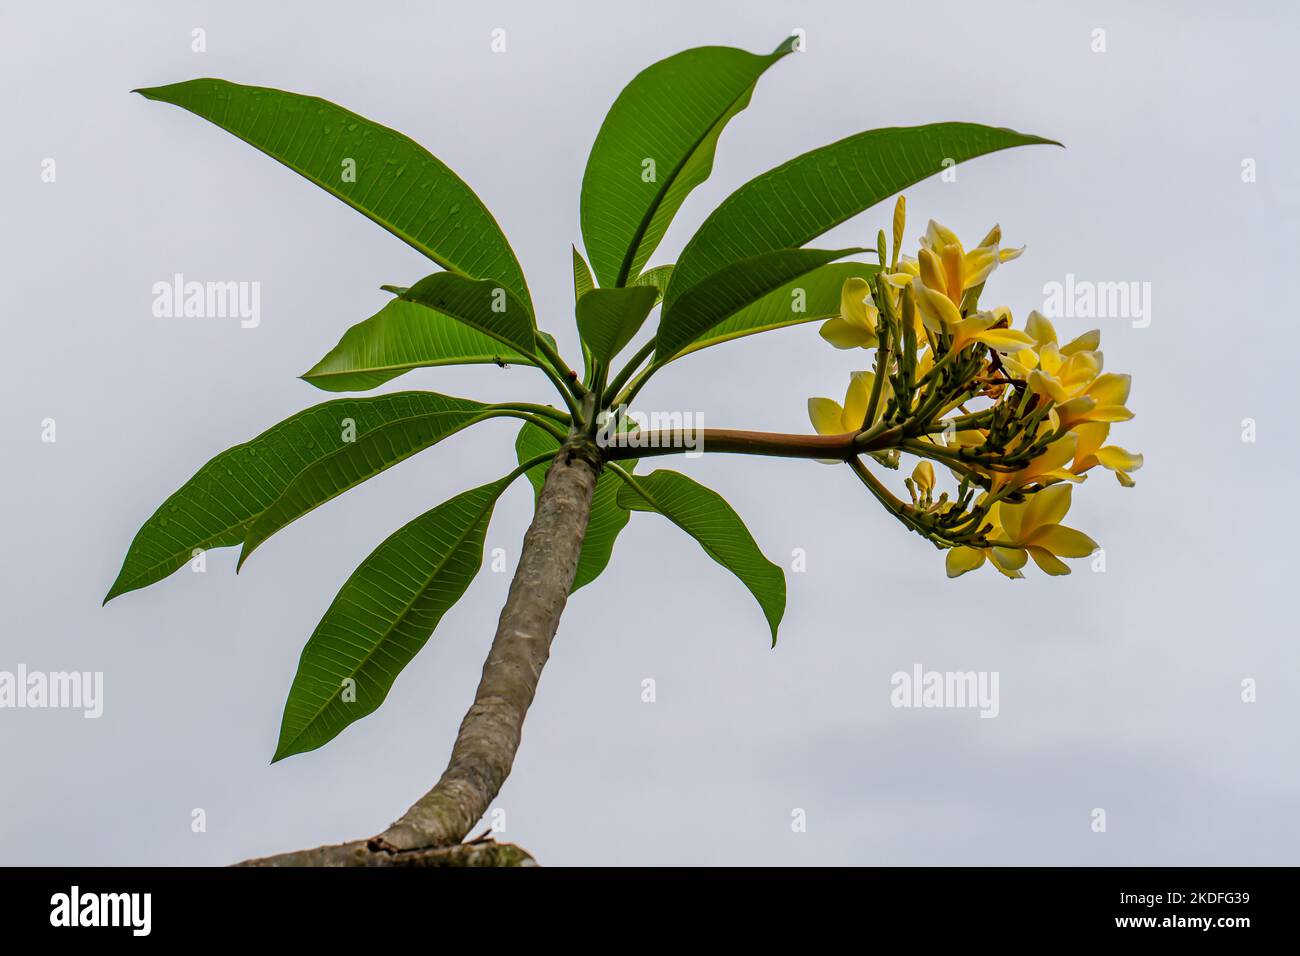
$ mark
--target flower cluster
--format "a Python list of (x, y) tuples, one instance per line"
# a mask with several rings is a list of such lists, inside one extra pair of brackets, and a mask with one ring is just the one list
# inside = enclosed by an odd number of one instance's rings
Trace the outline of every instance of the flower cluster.
[[(854, 433), (854, 447), (887, 468), (898, 468), (902, 453), (921, 459), (904, 483), (911, 502), (896, 497), (858, 455), (848, 462), (874, 495), (904, 524), (946, 551), (947, 574), (952, 578), (988, 563), (1008, 577), (1019, 578), (1030, 560), (1049, 575), (1070, 573), (1062, 558), (1085, 558), (1098, 548), (1090, 536), (1061, 524), (1071, 505), (1072, 487), (1098, 466), (1111, 471), (1128, 488), (1143, 458), (1107, 441), (1112, 424), (1129, 420), (1130, 375), (1104, 372), (1098, 329), (1061, 344), (1050, 320), (1033, 311), (1019, 330), (1008, 307), (980, 308), (985, 283), (998, 266), (1018, 257), (1023, 250), (1003, 248), (997, 225), (970, 251), (951, 230), (931, 220), (914, 258), (901, 254), (906, 202), (900, 197), (894, 212), (892, 252), (882, 230), (876, 243), (880, 266), (871, 278), (851, 278), (843, 285), (840, 315), (825, 322), (820, 334), (836, 348), (874, 351), (874, 370), (853, 373), (843, 404), (824, 397), (808, 400), (811, 422), (820, 435)], [(951, 475), (955, 488), (939, 492), (935, 464)]]

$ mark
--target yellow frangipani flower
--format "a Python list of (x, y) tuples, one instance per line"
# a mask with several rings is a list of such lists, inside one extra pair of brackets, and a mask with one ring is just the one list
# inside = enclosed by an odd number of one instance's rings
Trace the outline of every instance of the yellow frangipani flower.
[(828, 320), (821, 326), (820, 335), (838, 349), (863, 348), (875, 348), (878, 344), (877, 332), (879, 317), (879, 311), (874, 302), (869, 283), (860, 277), (851, 277), (844, 282), (841, 293), (841, 310), (839, 316)]
[[(808, 400), (808, 412), (812, 425), (818, 434), (835, 435), (862, 430), (876, 375), (871, 371), (852, 372), (843, 405), (828, 398), (815, 397)], [(882, 388), (882, 393), (875, 414), (877, 421), (883, 412), (889, 393), (889, 386), (887, 381)]]
[(1106, 423), (1126, 421), (1134, 417), (1132, 412), (1125, 406), (1131, 386), (1131, 376), (1111, 373), (1106, 373), (1095, 378), (1080, 395), (1052, 408), (1048, 415), (1054, 429), (1070, 428), (1087, 423)]
[(1125, 487), (1132, 487), (1135, 483), (1129, 473), (1142, 467), (1144, 457), (1115, 445), (1103, 445), (1109, 436), (1110, 422), (1082, 424), (1074, 430), (1078, 436), (1075, 458), (1069, 470), (1078, 476), (1098, 465), (1114, 472), (1119, 483)]
[[(904, 525), (945, 550), (949, 578), (989, 564), (1007, 578), (1022, 578), (1030, 560), (1050, 576), (1070, 573), (1063, 559), (1087, 557), (1098, 547), (1088, 535), (1060, 524), (1070, 506), (1072, 490), (1097, 465), (1113, 470), (1122, 485), (1133, 485), (1130, 473), (1143, 465), (1142, 456), (1106, 442), (1112, 424), (1130, 419), (1131, 376), (1105, 372), (1100, 330), (1089, 330), (1062, 345), (1051, 320), (1031, 311), (1023, 329), (1016, 329), (1009, 308), (980, 309), (983, 285), (998, 264), (1016, 258), (1022, 250), (1001, 249), (1001, 230), (996, 225), (978, 246), (968, 252), (951, 230), (931, 220), (914, 259), (900, 249), (906, 205), (900, 196), (894, 210), (892, 251), (885, 248), (883, 233), (876, 238), (882, 266), (877, 276), (847, 280), (841, 288), (840, 315), (823, 323), (822, 336), (838, 348), (875, 348), (877, 368), (889, 371), (883, 384), (872, 371), (853, 373), (843, 404), (824, 397), (808, 400), (809, 417), (819, 435), (846, 435), (871, 430), (860, 457), (850, 461), (857, 475)], [(867, 458), (897, 471), (900, 454), (915, 454), (920, 460), (903, 483), (911, 499), (898, 498), (869, 470)], [(936, 469), (952, 475), (956, 494), (937, 492)], [(866, 421), (872, 387), (883, 385), (872, 421)], [(898, 328), (904, 316), (915, 328)]]
[(1034, 341), (1033, 347), (1021, 351), (1012, 356), (1013, 368), (1018, 377), (1024, 378), (1039, 365), (1039, 351), (1046, 350), (1051, 355), (1059, 356), (1062, 361), (1080, 351), (1097, 351), (1100, 345), (1100, 330), (1096, 329), (1090, 330), (1080, 335), (1064, 346), (1059, 346), (1056, 331), (1050, 321), (1039, 312), (1031, 311), (1027, 319), (1025, 331)]
[(924, 495), (932, 491), (935, 485), (935, 476), (933, 467), (929, 461), (923, 459), (915, 467), (912, 474), (912, 479), (919, 492)]
[(999, 262), (1015, 258), (1023, 250), (1007, 250), (1005, 257), (999, 248), (1001, 237), (1000, 227), (995, 226), (977, 247), (967, 252), (956, 235), (948, 228), (931, 219), (922, 239), (915, 274), (911, 282), (922, 318), (933, 331), (941, 331), (961, 321), (960, 306), (965, 292), (983, 284)]
[(999, 352), (1006, 353), (1015, 352), (1033, 344), (1033, 340), (1024, 332), (1010, 328), (1011, 312), (1003, 306), (988, 312), (980, 312), (949, 327), (948, 331), (954, 336), (950, 347), (953, 352), (959, 351), (972, 342), (980, 342)]
[(1086, 391), (1102, 370), (1102, 353), (1095, 351), (1077, 351), (1065, 358), (1053, 343), (1041, 348), (1038, 354), (1038, 367), (1028, 374), (1026, 381), (1030, 390), (1059, 404), (1063, 404)]
[[(1027, 562), (1027, 556), (1024, 552), (1002, 546), (982, 548), (962, 546), (948, 549), (945, 559), (946, 574), (951, 579), (981, 567), (988, 560), (1000, 574), (1012, 579), (1024, 578), (1021, 569)], [(995, 505), (990, 511), (986, 523), (992, 526), (988, 536), (996, 540), (1002, 540), (1006, 535), (999, 522), (999, 507)]]
[(996, 491), (1008, 485), (1014, 488), (1019, 488), (1034, 482), (1044, 483), (1056, 480), (1075, 482), (1084, 480), (1065, 466), (1074, 461), (1079, 437), (1071, 432), (1049, 445), (1044, 452), (1029, 462), (1026, 467), (1013, 473), (991, 471), (991, 490)]
[(907, 287), (920, 273), (919, 261), (915, 258), (903, 254), (894, 266), (885, 276), (885, 281), (892, 287), (900, 290)]
[(1070, 507), (1072, 490), (1069, 485), (1053, 485), (1032, 495), (1024, 503), (1012, 504), (1002, 502), (995, 506), (997, 534), (990, 537), (1007, 543), (983, 549), (966, 547), (950, 549), (946, 562), (948, 577), (955, 577), (981, 566), (986, 558), (1007, 577), (1023, 577), (1020, 571), (1031, 557), (1039, 568), (1049, 575), (1067, 575), (1071, 570), (1060, 558), (1080, 558), (1089, 556), (1097, 550), (1097, 543), (1084, 533), (1060, 524)]

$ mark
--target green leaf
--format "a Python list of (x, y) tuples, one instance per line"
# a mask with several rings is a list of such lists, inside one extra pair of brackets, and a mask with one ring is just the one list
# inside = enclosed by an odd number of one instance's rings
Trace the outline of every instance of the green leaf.
[[(767, 57), (725, 47), (697, 47), (655, 63), (638, 74), (620, 93), (601, 126), (588, 159), (581, 190), (581, 227), (586, 249), (601, 287), (623, 286), (644, 267), (687, 195), (710, 175), (720, 133), (732, 117), (747, 106), (758, 79), (774, 63), (792, 51), (795, 40), (791, 36)], [(646, 161), (653, 161), (654, 177), (648, 182)]]
[(531, 317), (532, 305), (523, 273), (499, 225), (473, 191), (448, 167), (408, 137), (322, 99), (271, 89), (240, 85), (218, 79), (202, 78), (160, 87), (133, 91), (151, 100), (175, 104), (219, 126), (298, 173), (358, 211), (446, 269), (501, 283), (521, 302)]
[(118, 576), (104, 600), (158, 582), (191, 560), (197, 551), (240, 545), (251, 522), (277, 499), (298, 475), (337, 450), (349, 437), (361, 438), (389, 422), (406, 419), (423, 412), (446, 411), (446, 397), (420, 392), (401, 392), (369, 398), (338, 399), (311, 407), (283, 421), (248, 442), (226, 450), (209, 461), (191, 479), (165, 501), (135, 535)]
[(575, 246), (572, 246), (575, 302), (583, 296), (595, 288), (591, 272), (587, 264)]
[(840, 314), (842, 288), (845, 280), (851, 277), (871, 278), (879, 270), (875, 264), (847, 262), (826, 264), (764, 296), (717, 325), (675, 354), (674, 359), (701, 349), (749, 335), (804, 323), (829, 319)]
[[(345, 442), (298, 474), (273, 503), (258, 515), (247, 529), (237, 568), (241, 567), (254, 550), (274, 533), (298, 518), (368, 479), (474, 423), (494, 415), (483, 403), (423, 392), (422, 409), (418, 414), (384, 423), (351, 442)], [(438, 410), (429, 410), (438, 398), (444, 407)]]
[(595, 360), (607, 364), (624, 348), (641, 327), (658, 300), (658, 289), (651, 285), (622, 288), (608, 288), (592, 290), (578, 299), (576, 309), (577, 322), (580, 334)]
[(657, 291), (657, 297), (656, 304), (664, 299), (674, 268), (674, 264), (666, 264), (646, 270), (632, 284), (638, 286), (653, 286)]
[(682, 295), (665, 304), (656, 338), (656, 358), (661, 359), (673, 356), (725, 320), (769, 294), (832, 261), (864, 250), (858, 249), (824, 250), (790, 248), (768, 252), (729, 264)]
[(533, 359), (441, 312), (409, 301), (394, 299), (373, 316), (351, 327), (332, 350), (301, 377), (320, 389), (337, 392), (369, 390), (415, 368), (436, 366), (496, 363), (535, 364)]
[[(598, 577), (608, 565), (616, 538), (628, 522), (630, 515), (627, 509), (618, 504), (617, 496), (621, 482), (612, 472), (605, 470), (598, 478), (594, 492), (587, 531), (583, 543), (571, 592), (575, 592)], [(516, 439), (516, 453), (520, 464), (546, 452), (559, 450), (559, 439), (531, 423), (525, 422)], [(551, 464), (543, 463), (532, 468), (526, 474), (534, 489), (535, 495), (539, 496)], [(635, 461), (622, 461), (622, 465), (630, 471), (635, 465)]]
[(785, 610), (786, 586), (783, 571), (762, 554), (741, 519), (721, 496), (684, 475), (668, 470), (658, 470), (646, 476), (633, 479), (619, 491), (617, 502), (625, 508), (662, 514), (696, 540), (711, 558), (737, 576), (756, 598), (770, 626), (773, 646), (776, 641), (777, 629)]
[(706, 220), (681, 253), (664, 309), (671, 312), (677, 299), (705, 279), (740, 260), (784, 248), (799, 247), (878, 202), (942, 170), (946, 162), (959, 162), (1014, 146), (1059, 143), (1009, 130), (966, 123), (942, 123), (923, 126), (871, 130), (811, 151), (753, 179), (732, 193)]
[(347, 579), (306, 644), (287, 699), (274, 761), (323, 746), (351, 723), (380, 707), (398, 674), (427, 641), (445, 612), (460, 598), (481, 567), (484, 536), (495, 502), (507, 483), (503, 479), (456, 496), (405, 525), (376, 548)]
[(536, 330), (531, 313), (498, 282), (491, 280), (476, 280), (451, 272), (441, 272), (422, 278), (402, 295), (402, 299), (439, 311), (523, 353), (534, 354)]

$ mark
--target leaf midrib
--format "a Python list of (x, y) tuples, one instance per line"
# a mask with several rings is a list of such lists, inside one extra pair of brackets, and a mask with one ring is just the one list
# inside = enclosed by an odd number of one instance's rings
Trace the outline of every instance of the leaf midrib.
[[(751, 96), (763, 71), (759, 75), (742, 93), (731, 100), (728, 105), (696, 140), (673, 169), (662, 190), (658, 191), (634, 233), (632, 241), (622, 263), (615, 283), (616, 287), (623, 287), (628, 280), (631, 267), (646, 232), (681, 171), (713, 131), (742, 99)], [(775, 61), (769, 56), (765, 69)]]
[[(457, 536), (454, 546), (448, 549), (426, 578), (426, 583), (416, 591), (412, 598), (384, 631), (381, 637), (348, 674), (354, 678), (387, 641), (437, 576), (479, 525), (485, 516), (494, 506), (505, 485), (500, 485), (494, 494), (489, 497), (475, 518), (461, 535)], [(335, 700), (342, 690), (341, 684), (325, 700), (294, 737), (277, 750), (282, 751), (290, 748), (299, 741), (311, 726)]]

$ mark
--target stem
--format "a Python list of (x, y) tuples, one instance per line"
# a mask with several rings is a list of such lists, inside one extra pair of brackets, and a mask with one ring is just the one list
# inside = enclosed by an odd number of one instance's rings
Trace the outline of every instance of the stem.
[(565, 382), (562, 391), (576, 398), (580, 398), (586, 393), (586, 389), (577, 379), (576, 373), (570, 368), (556, 349), (552, 347), (545, 337), (539, 334), (536, 338), (536, 343), (543, 354), (550, 362), (553, 367), (562, 377), (560, 381)]
[[(541, 361), (537, 365), (548, 377), (565, 402), (573, 419), (579, 418), (580, 411), (569, 382), (565, 381), (547, 362)], [(544, 341), (539, 338), (539, 342)]]
[(510, 771), (520, 741), (524, 719), (532, 701), (572, 584), (587, 525), (599, 464), (590, 446), (566, 444), (554, 461), (537, 502), (535, 516), (525, 536), (518, 564), (474, 701), (463, 721), (447, 767), (437, 784), (377, 839), (382, 845), (400, 850), (459, 843), (488, 809)]
[(618, 395), (619, 391), (630, 377), (654, 351), (656, 340), (652, 339), (636, 352), (625, 367), (617, 373), (615, 377), (608, 385), (608, 394)]
[(606, 462), (679, 454), (688, 451), (714, 452), (810, 459), (848, 459), (863, 449), (855, 446), (856, 433), (849, 432), (838, 435), (816, 435), (773, 433), (727, 429), (706, 429), (684, 430), (671, 429), (632, 433), (622, 436), (623, 442), (608, 445), (600, 450)]
[(523, 411), (553, 419), (567, 428), (571, 421), (570, 416), (552, 407), (533, 403), (515, 402), (499, 403), (496, 407)]
[(510, 771), (521, 738), (522, 726), (536, 689), (572, 585), (587, 524), (600, 461), (593, 444), (575, 435), (558, 451), (539, 497), (475, 698), (460, 727), (447, 768), (435, 786), (378, 837), (247, 861), (246, 866), (382, 866), (418, 863), (434, 849), (459, 843), (488, 809)]

